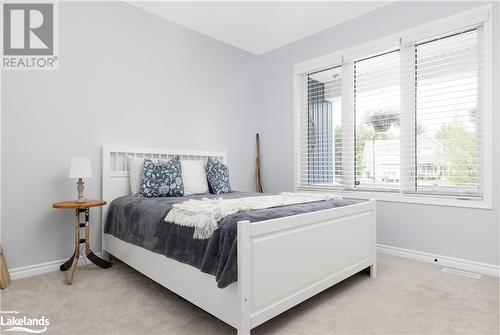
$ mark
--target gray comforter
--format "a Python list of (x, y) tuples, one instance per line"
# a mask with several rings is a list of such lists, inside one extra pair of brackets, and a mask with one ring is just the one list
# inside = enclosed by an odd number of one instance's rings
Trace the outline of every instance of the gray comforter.
[[(174, 203), (178, 203), (191, 199), (221, 197), (221, 195), (209, 195), (205, 194), (183, 197), (144, 198), (132, 196), (126, 196), (115, 199), (110, 205), (104, 231), (124, 241), (144, 248), (198, 268), (203, 272), (214, 275), (219, 288), (224, 288), (237, 280), (237, 248), (236, 244), (237, 222), (243, 220), (255, 222), (348, 205), (357, 202), (352, 200), (332, 200), (270, 208), (237, 213), (224, 218), (221, 222), (218, 229), (210, 239), (204, 240), (192, 239), (194, 227), (185, 227), (163, 221)], [(233, 198), (262, 195), (257, 193), (234, 192), (222, 195), (223, 198)]]

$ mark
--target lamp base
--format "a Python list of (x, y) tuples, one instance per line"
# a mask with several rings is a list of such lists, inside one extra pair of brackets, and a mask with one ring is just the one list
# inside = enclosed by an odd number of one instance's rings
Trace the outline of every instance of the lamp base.
[(84, 197), (83, 193), (84, 187), (84, 183), (82, 179), (83, 178), (79, 178), (78, 183), (77, 181), (77, 186), (78, 196), (77, 200), (74, 201), (79, 203), (83, 202), (85, 202), (88, 200)]

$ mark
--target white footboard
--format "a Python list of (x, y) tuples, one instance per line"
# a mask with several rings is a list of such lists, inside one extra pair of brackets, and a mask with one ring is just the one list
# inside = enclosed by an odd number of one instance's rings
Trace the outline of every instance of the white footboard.
[(241, 303), (241, 323), (237, 334), (248, 334), (251, 329), (318, 293), (367, 267), (371, 267), (371, 275), (376, 276), (376, 255), (375, 242), (376, 224), (375, 201), (371, 201), (344, 207), (253, 223), (245, 221), (238, 223), (238, 281)]

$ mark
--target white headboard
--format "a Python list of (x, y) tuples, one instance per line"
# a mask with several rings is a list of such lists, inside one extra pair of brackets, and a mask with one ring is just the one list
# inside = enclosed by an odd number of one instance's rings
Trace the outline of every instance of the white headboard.
[(178, 150), (151, 148), (130, 147), (126, 146), (103, 145), (102, 158), (102, 199), (107, 201), (107, 205), (103, 207), (102, 214), (102, 224), (104, 228), (108, 205), (118, 197), (130, 194), (129, 176), (126, 157), (128, 156), (148, 158), (171, 159), (177, 158), (187, 160), (206, 160), (210, 157), (217, 158), (227, 165), (227, 156), (226, 151), (205, 151), (183, 150)]

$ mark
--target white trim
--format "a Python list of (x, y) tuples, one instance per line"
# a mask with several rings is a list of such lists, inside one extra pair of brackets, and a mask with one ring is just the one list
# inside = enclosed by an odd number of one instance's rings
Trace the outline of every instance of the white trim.
[(417, 204), (465, 208), (488, 209), (492, 208), (491, 202), (485, 202), (485, 200), (472, 198), (452, 196), (436, 196), (420, 194), (410, 194), (397, 191), (396, 192), (382, 191), (377, 192), (375, 191), (353, 191), (340, 188), (330, 187), (312, 187), (303, 187), (295, 188), (295, 191), (299, 192), (303, 191), (312, 192), (333, 192), (346, 198), (367, 200), (370, 199), (374, 199), (378, 201)]
[(485, 92), (484, 96), (484, 113), (482, 116), (482, 124), (481, 124), (483, 140), (483, 146), (482, 179), (483, 201), (485, 205), (485, 208), (492, 209), (492, 201), (493, 167), (493, 139), (492, 135), (493, 129), (492, 105), (493, 97), (493, 83), (492, 79), (493, 69), (492, 63), (493, 55), (493, 48), (492, 13), (492, 5), (484, 6), (489, 9), (489, 20), (484, 23), (483, 28), (484, 60), (484, 66), (485, 72), (482, 78)]
[(431, 205), (453, 207), (487, 209), (491, 209), (492, 207), (491, 202), (485, 202), (485, 200), (472, 198), (452, 196), (438, 196), (419, 194), (411, 194), (399, 192), (389, 192), (379, 191), (381, 192), (359, 191), (341, 190), (337, 192), (346, 198), (361, 199), (375, 199), (379, 201), (394, 202), (416, 204)]
[[(381, 244), (376, 245), (377, 252), (407, 259), (444, 266), (457, 269), (474, 272), (491, 276), (500, 277), (500, 266), (479, 262), (456, 258), (435, 254), (408, 249), (395, 247)], [(13, 280), (19, 279), (52, 272), (59, 271), (59, 266), (67, 260), (58, 260), (49, 262), (42, 263), (21, 267), (9, 269), (9, 272)], [(80, 257), (78, 266), (84, 265), (83, 257)], [(100, 257), (103, 255), (100, 252), (95, 254)]]
[(212, 157), (223, 157), (223, 162), (227, 163), (227, 151), (205, 151), (197, 150), (175, 149), (150, 148), (142, 147), (128, 146), (124, 146), (104, 144), (102, 149), (110, 153), (114, 153), (133, 154), (156, 155), (189, 156)]
[(305, 74), (321, 70), (346, 63), (352, 62), (355, 58), (362, 57), (382, 51), (398, 47), (400, 43), (400, 33), (390, 35), (365, 43), (352, 47), (338, 51), (300, 63), (294, 65), (294, 70), (295, 74)]
[(467, 27), (477, 26), (483, 23), (488, 22), (491, 17), (491, 5), (487, 5), (463, 12), (419, 26), (415, 28), (409, 29), (401, 33), (402, 43), (412, 43), (430, 38), (456, 30), (460, 30)]
[(309, 60), (294, 65), (295, 74), (304, 74), (309, 72), (318, 71), (332, 66), (332, 64), (340, 64), (358, 57), (399, 46), (403, 37), (405, 40), (405, 44), (419, 36), (427, 37), (424, 32), (432, 31), (434, 36), (451, 31), (482, 22), (487, 22), (491, 21), (492, 4), (488, 4), (471, 10), (466, 11), (450, 16), (392, 34), (358, 45), (334, 52)]
[(381, 253), (399, 257), (438, 265), (482, 274), (491, 276), (500, 277), (500, 266), (496, 265), (456, 258), (435, 254), (413, 250), (395, 247), (381, 244), (377, 244), (377, 250)]
[[(59, 260), (47, 262), (26, 266), (9, 269), (9, 272), (13, 280), (52, 272), (59, 271), (60, 264), (61, 265), (68, 260), (67, 259)], [(78, 263), (78, 267), (79, 266), (92, 263), (88, 260), (84, 261), (84, 257), (80, 256)], [(101, 256), (103, 253), (99, 252), (94, 254), (98, 255), (96, 256)]]
[(297, 180), (297, 172), (298, 158), (296, 152), (299, 145), (298, 141), (299, 118), (299, 113), (301, 106), (301, 98), (299, 98), (304, 92), (304, 84), (303, 86), (304, 77), (301, 75), (295, 74), (293, 78), (293, 86), (294, 92), (293, 109), (294, 113), (293, 114), (293, 143), (294, 147), (293, 156), (293, 186), (295, 191), (298, 185)]
[[(492, 5), (489, 4), (390, 35), (362, 44), (294, 65), (294, 175), (294, 191), (310, 191), (337, 192), (341, 193), (346, 197), (362, 199), (373, 199), (384, 201), (459, 207), (485, 209), (492, 209), (492, 186), (493, 162), (492, 153), (493, 149), (492, 136), (492, 97), (493, 93), (492, 84)], [(403, 38), (407, 44), (411, 40), (428, 37), (428, 34), (438, 35), (478, 23), (483, 23), (484, 37), (484, 73), (482, 77), (484, 89), (484, 110), (481, 123), (483, 141), (481, 186), (483, 191), (482, 198), (469, 198), (465, 196), (447, 196), (404, 193), (402, 189), (395, 192), (377, 192), (340, 189), (334, 186), (328, 187), (313, 186), (299, 187), (297, 180), (298, 173), (297, 168), (298, 133), (297, 116), (300, 111), (301, 88), (300, 79), (303, 75), (348, 62), (356, 58), (400, 46)], [(347, 174), (344, 170), (342, 178), (346, 178)]]

